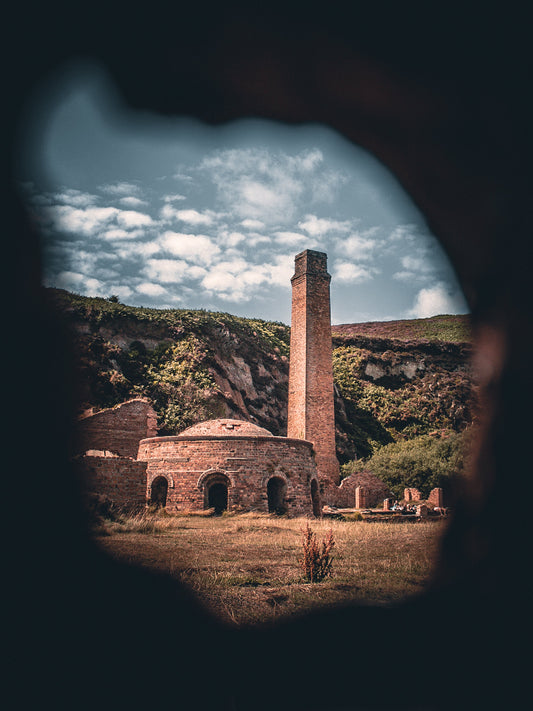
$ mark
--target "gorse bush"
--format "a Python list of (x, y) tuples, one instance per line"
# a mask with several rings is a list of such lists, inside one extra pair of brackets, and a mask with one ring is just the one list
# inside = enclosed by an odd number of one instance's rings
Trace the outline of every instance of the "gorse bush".
[(325, 539), (319, 544), (316, 535), (307, 523), (306, 527), (303, 532), (303, 538), (302, 542), (303, 554), (299, 562), (303, 570), (305, 580), (312, 582), (319, 582), (331, 575), (333, 558), (332, 559), (331, 552), (335, 544), (332, 530), (329, 531)]

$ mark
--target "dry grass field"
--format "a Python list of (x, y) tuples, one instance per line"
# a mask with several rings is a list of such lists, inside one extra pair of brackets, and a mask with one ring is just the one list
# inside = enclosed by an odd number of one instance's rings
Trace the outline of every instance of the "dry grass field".
[[(141, 516), (103, 522), (95, 530), (95, 538), (99, 546), (117, 559), (165, 572), (184, 581), (215, 614), (228, 623), (257, 625), (302, 612), (317, 606), (338, 604), (353, 600), (363, 603), (386, 604), (420, 592), (431, 576), (438, 542), (445, 522), (394, 523), (275, 517), (267, 514), (249, 514), (213, 516), (145, 514)], [(331, 528), (334, 538), (332, 575), (319, 583), (306, 582), (299, 561), (302, 556), (303, 532), (308, 522), (320, 542)]]

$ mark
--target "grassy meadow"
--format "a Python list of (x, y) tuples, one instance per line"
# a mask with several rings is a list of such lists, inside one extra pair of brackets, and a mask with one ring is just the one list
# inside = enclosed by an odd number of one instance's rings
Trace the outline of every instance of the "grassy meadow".
[[(101, 548), (114, 558), (164, 572), (180, 579), (193, 589), (206, 606), (226, 622), (239, 625), (258, 625), (320, 606), (338, 604), (353, 600), (360, 603), (387, 604), (420, 592), (431, 577), (438, 543), (445, 521), (395, 523), (277, 517), (269, 514), (226, 514), (220, 517), (196, 515), (173, 515), (153, 513), (101, 521), (94, 530), (95, 539)], [(332, 574), (321, 582), (306, 582), (301, 564), (303, 533), (308, 522), (319, 543), (332, 531), (334, 539)]]

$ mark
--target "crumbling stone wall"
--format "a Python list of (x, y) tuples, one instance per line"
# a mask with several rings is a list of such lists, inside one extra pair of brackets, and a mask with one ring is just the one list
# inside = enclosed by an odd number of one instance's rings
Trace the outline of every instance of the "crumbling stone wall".
[(82, 454), (89, 450), (107, 450), (124, 457), (136, 458), (140, 439), (157, 435), (157, 415), (147, 400), (139, 398), (130, 400), (114, 407), (93, 414), (82, 416), (77, 422), (77, 435), (74, 454)]
[(107, 456), (102, 452), (102, 456), (88, 455), (80, 456), (75, 459), (75, 463), (83, 493), (88, 494), (96, 494), (107, 497), (116, 505), (129, 509), (142, 508), (146, 503), (146, 462), (124, 457), (112, 456)]
[(380, 479), (370, 472), (358, 472), (350, 475), (343, 480), (336, 491), (334, 505), (340, 508), (353, 508), (355, 500), (355, 492), (356, 488), (360, 487), (365, 490), (365, 507), (375, 507), (385, 499), (391, 496), (391, 492), (385, 484)]
[(420, 491), (416, 488), (410, 487), (412, 488), (404, 488), (404, 498), (405, 502), (418, 501), (422, 500), (422, 496)]
[(284, 492), (283, 496), (287, 513), (294, 515), (313, 515), (313, 503), (311, 495), (312, 480), (318, 480), (311, 442), (270, 436), (206, 436), (181, 436), (151, 438), (140, 441), (139, 456), (147, 464), (147, 498), (151, 498), (151, 484), (159, 477), (166, 477), (168, 484), (166, 508), (170, 511), (177, 510), (201, 510), (208, 507), (206, 497), (211, 482), (227, 484), (228, 510), (256, 510), (265, 512), (269, 510), (268, 488), (270, 480), (275, 479)]
[(444, 506), (444, 493), (442, 488), (435, 488), (431, 490), (431, 491), (428, 497), (428, 503), (435, 507), (439, 507), (440, 508)]

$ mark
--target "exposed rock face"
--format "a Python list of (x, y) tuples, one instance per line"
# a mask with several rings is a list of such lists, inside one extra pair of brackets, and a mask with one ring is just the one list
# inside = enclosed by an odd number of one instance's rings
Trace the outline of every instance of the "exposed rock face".
[[(175, 435), (197, 421), (223, 417), (249, 421), (266, 429), (276, 436), (286, 436), (289, 363), (289, 327), (205, 312), (178, 312), (166, 315), (119, 305), (116, 313), (98, 309), (79, 296), (71, 307), (72, 295), (56, 304), (71, 327), (79, 365), (78, 379), (80, 410), (108, 408), (138, 396), (148, 398), (157, 412), (160, 435)], [(384, 444), (400, 437), (407, 438), (439, 429), (461, 430), (472, 421), (474, 404), (471, 373), (469, 343), (375, 337), (364, 334), (339, 335), (333, 326), (336, 435), (337, 456), (341, 463), (370, 454), (375, 443)], [(188, 399), (188, 419), (171, 427), (164, 419), (169, 403)], [(157, 381), (162, 368), (186, 368), (188, 375), (168, 383)]]

